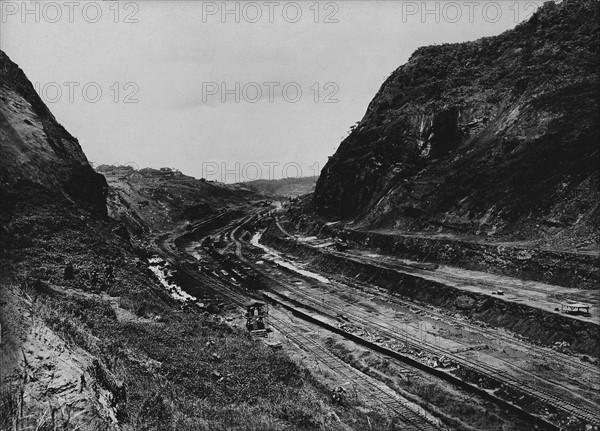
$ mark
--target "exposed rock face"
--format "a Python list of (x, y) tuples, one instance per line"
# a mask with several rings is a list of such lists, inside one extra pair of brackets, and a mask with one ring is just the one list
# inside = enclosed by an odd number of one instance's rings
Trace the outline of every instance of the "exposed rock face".
[(324, 168), (317, 184), (313, 203), (318, 214), (330, 218), (359, 220), (355, 226), (416, 230), (439, 229), (477, 234), (504, 235), (517, 239), (549, 238), (569, 247), (590, 239), (597, 243), (600, 222), (598, 97), (599, 93), (599, 1), (565, 1), (559, 4), (547, 2), (530, 20), (499, 36), (466, 43), (425, 47), (416, 51), (408, 62), (392, 73), (369, 106), (364, 118), (343, 142)]
[[(107, 185), (103, 176), (94, 172), (78, 143), (57, 121), (39, 97), (22, 70), (0, 50), (0, 280), (0, 324), (2, 328), (0, 370), (4, 399), (20, 396), (19, 408), (15, 410), (8, 402), (3, 405), (7, 410), (4, 416), (18, 429), (117, 429), (116, 412), (122, 390), (111, 372), (99, 375), (98, 369), (106, 370), (97, 360), (99, 350), (84, 346), (87, 335), (71, 338), (64, 330), (65, 326), (82, 329), (83, 325), (74, 315), (64, 313), (49, 317), (56, 307), (41, 304), (41, 296), (65, 299), (68, 295), (60, 283), (77, 283), (80, 292), (85, 289), (80, 265), (76, 273), (74, 262), (97, 265), (102, 255), (116, 261), (118, 250), (122, 253), (125, 245), (110, 234), (111, 221), (106, 218)], [(106, 244), (111, 244), (111, 253), (106, 252)], [(61, 277), (47, 282), (59, 273)], [(79, 345), (72, 341), (77, 338)]]
[(42, 190), (52, 196), (60, 195), (72, 199), (88, 208), (92, 213), (102, 216), (106, 215), (106, 205), (107, 185), (103, 176), (98, 174), (92, 169), (77, 140), (66, 131), (57, 121), (35, 91), (33, 86), (24, 73), (4, 52), (0, 51), (0, 189), (3, 193), (3, 206), (10, 204), (10, 200), (26, 197), (30, 189)]

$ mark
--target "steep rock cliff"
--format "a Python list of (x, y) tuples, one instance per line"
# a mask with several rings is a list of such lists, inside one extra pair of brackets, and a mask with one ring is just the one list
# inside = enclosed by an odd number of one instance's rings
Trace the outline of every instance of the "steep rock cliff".
[(391, 74), (370, 104), (365, 115), (323, 169), (315, 191), (313, 205), (319, 215), (332, 219), (345, 219), (360, 227), (408, 230), (431, 230), (505, 236), (514, 239), (545, 239), (569, 246), (598, 241), (599, 210), (599, 120), (599, 1), (570, 1), (558, 4), (547, 2), (528, 21), (501, 35), (466, 43), (430, 46), (418, 49), (406, 63)]
[(55, 197), (66, 198), (84, 206), (94, 214), (100, 216), (106, 215), (106, 204), (107, 186), (104, 177), (92, 169), (77, 140), (60, 125), (35, 91), (33, 86), (24, 73), (4, 52), (0, 51), (0, 190), (2, 194), (2, 212), (9, 211), (12, 203), (24, 199), (32, 198), (39, 200), (39, 194)]

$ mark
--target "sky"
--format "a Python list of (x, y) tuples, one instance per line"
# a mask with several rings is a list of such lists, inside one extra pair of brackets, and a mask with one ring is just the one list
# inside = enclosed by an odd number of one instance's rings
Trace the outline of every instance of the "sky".
[(203, 1), (41, 2), (1, 0), (0, 48), (23, 69), (59, 122), (78, 139), (89, 160), (95, 164), (129, 164), (136, 167), (171, 167), (189, 175), (231, 183), (261, 178), (270, 179), (318, 174), (353, 124), (362, 119), (368, 105), (387, 76), (406, 61), (418, 46), (467, 41), (501, 33), (527, 18), (543, 2), (537, 1), (376, 1), (372, 0), (223, 2)]

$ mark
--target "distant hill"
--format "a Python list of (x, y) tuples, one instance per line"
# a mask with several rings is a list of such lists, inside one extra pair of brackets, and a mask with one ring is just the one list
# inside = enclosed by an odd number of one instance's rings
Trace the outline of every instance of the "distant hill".
[(275, 180), (257, 180), (240, 184), (262, 194), (274, 197), (298, 197), (313, 192), (319, 176), (313, 176), (311, 177), (287, 178)]
[(100, 165), (95, 169), (105, 176), (110, 187), (108, 195), (108, 211), (110, 216), (124, 222), (132, 232), (140, 232), (146, 230), (167, 229), (173, 224), (183, 221), (193, 221), (207, 216), (219, 210), (243, 204), (250, 200), (259, 198), (253, 191), (238, 185), (229, 185), (188, 176), (169, 168), (154, 169), (148, 168), (137, 170), (129, 166)]
[(547, 2), (527, 21), (500, 35), (466, 43), (436, 45), (418, 49), (407, 62), (391, 74), (370, 104), (364, 117), (343, 142), (324, 168), (316, 186), (313, 204), (317, 214), (328, 219), (355, 221), (353, 227), (476, 234), (509, 239), (533, 239), (567, 248), (598, 244), (600, 220), (599, 132), (600, 46), (600, 2), (589, 0), (566, 0), (560, 3)]

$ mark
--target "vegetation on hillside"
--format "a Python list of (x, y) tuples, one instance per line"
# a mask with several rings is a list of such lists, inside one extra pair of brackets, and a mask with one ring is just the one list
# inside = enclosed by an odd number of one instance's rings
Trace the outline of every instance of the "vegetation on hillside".
[(547, 2), (527, 21), (500, 35), (465, 43), (435, 45), (418, 49), (407, 62), (392, 73), (370, 104), (364, 117), (329, 160), (317, 183), (313, 203), (317, 214), (326, 218), (356, 220), (354, 226), (417, 231), (445, 231), (453, 233), (504, 237), (509, 240), (532, 240), (569, 249), (590, 247), (599, 242), (600, 208), (598, 204), (598, 144), (600, 124), (597, 113), (600, 102), (600, 2), (593, 0), (566, 0), (560, 3)]
[(229, 204), (253, 195), (248, 191), (197, 180), (170, 169), (135, 171), (129, 168), (103, 168), (121, 189), (112, 192), (109, 214), (118, 216), (119, 221), (107, 217), (105, 177), (94, 172), (76, 141), (56, 121), (21, 70), (0, 51), (0, 108), (0, 164), (4, 167), (0, 191), (0, 431), (135, 430), (348, 430), (395, 429), (395, 421), (351, 401), (335, 403), (329, 390), (288, 357), (269, 348), (249, 336), (247, 332), (227, 325), (220, 315), (194, 312), (171, 299), (148, 267), (148, 258), (156, 249), (132, 239), (124, 225), (137, 228), (142, 238), (151, 229), (164, 229), (225, 210)]
[[(272, 350), (243, 331), (227, 325), (220, 316), (184, 310), (166, 294), (146, 267), (147, 252), (130, 245), (110, 231), (112, 222), (93, 218), (87, 212), (65, 202), (41, 201), (20, 203), (14, 207), (9, 219), (1, 220), (10, 233), (1, 261), (2, 285), (15, 287), (24, 295), (32, 299), (32, 312), (75, 351), (81, 349), (94, 357), (91, 385), (96, 385), (112, 394), (111, 405), (123, 429), (148, 430), (347, 430), (395, 429), (394, 421), (371, 411), (364, 413), (353, 400), (340, 404), (332, 400), (330, 390), (322, 386), (304, 369), (280, 352)], [(28, 383), (18, 374), (1, 376), (5, 389), (9, 383), (14, 390), (4, 394), (1, 401), (8, 406), (14, 405), (15, 398)], [(56, 411), (52, 422), (54, 429), (92, 429), (75, 422), (69, 423)], [(2, 431), (12, 429), (10, 410), (4, 410)], [(112, 265), (114, 277), (104, 277), (107, 263)], [(25, 403), (25, 413), (33, 407)], [(99, 416), (107, 428), (111, 424)]]

